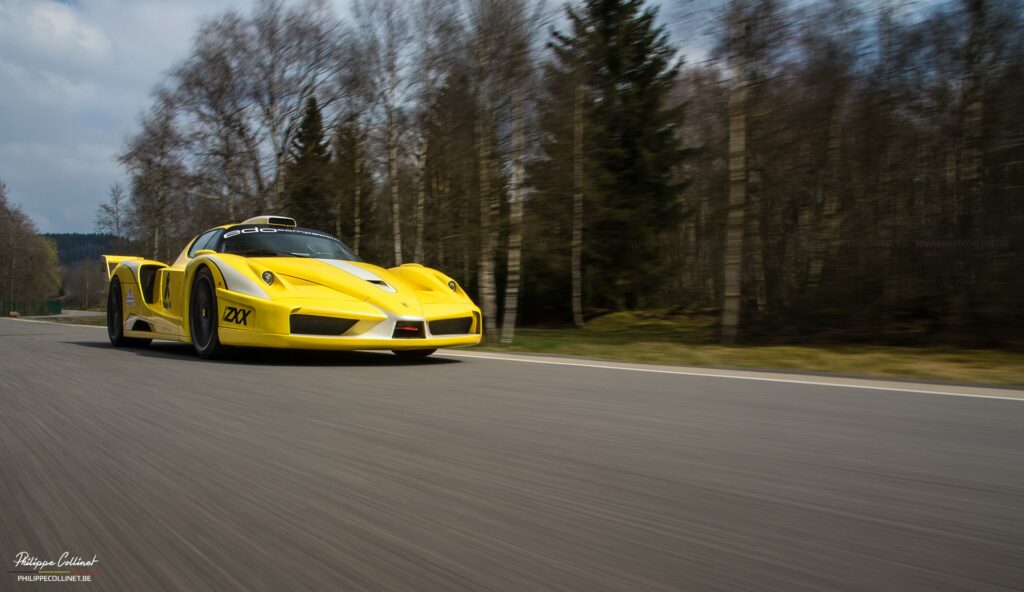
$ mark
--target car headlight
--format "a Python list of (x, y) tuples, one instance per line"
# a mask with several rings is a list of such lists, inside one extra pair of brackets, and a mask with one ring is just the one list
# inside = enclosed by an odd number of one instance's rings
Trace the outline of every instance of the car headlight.
[(275, 280), (274, 274), (269, 271), (264, 271), (262, 274), (262, 278), (268, 286), (273, 284)]
[(457, 286), (456, 282), (452, 280), (448, 282), (448, 287), (454, 292), (458, 291), (457, 290)]

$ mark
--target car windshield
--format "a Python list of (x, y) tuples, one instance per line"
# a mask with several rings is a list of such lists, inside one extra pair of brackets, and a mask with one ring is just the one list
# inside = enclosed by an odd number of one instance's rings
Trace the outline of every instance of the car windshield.
[(276, 256), (333, 259), (360, 261), (359, 257), (352, 252), (345, 244), (330, 235), (311, 229), (279, 227), (263, 225), (232, 227), (223, 234), (221, 252), (253, 257), (265, 257)]

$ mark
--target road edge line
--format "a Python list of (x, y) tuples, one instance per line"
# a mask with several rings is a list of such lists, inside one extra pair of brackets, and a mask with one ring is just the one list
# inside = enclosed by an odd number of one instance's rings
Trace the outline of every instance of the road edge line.
[[(687, 376), (798, 384), (883, 391), (903, 392), (907, 393), (1004, 400), (1024, 402), (1024, 393), (1019, 396), (981, 394), (923, 389), (895, 387), (867, 384), (861, 384), (763, 376), (754, 376), (747, 374), (728, 374), (713, 372), (707, 372), (697, 369), (692, 370), (651, 368), (603, 364), (599, 362), (593, 363), (540, 359), (526, 355), (517, 354), (517, 357), (444, 351), (435, 355), (465, 358), (474, 358), (551, 365), (569, 366)], [(872, 379), (850, 379), (870, 381)], [(976, 387), (986, 389), (991, 387)]]

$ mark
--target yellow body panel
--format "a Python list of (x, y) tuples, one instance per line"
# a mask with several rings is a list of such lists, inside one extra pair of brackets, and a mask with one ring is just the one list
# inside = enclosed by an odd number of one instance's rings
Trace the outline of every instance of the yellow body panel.
[[(480, 342), (482, 332), (480, 310), (457, 284), (441, 272), (412, 263), (387, 270), (365, 262), (294, 257), (253, 257), (199, 250), (189, 257), (188, 246), (171, 266), (138, 257), (105, 256), (108, 273), (121, 284), (125, 336), (190, 342), (189, 303), (194, 278), (200, 269), (209, 269), (216, 286), (219, 340), (225, 345), (283, 348), (352, 350), (367, 349), (406, 350), (471, 345)], [(355, 323), (341, 335), (291, 334), (291, 315), (295, 314), (347, 319)], [(472, 318), (469, 333), (433, 335), (430, 329), (430, 321)], [(422, 322), (424, 337), (393, 338), (396, 322)], [(262, 277), (268, 270), (274, 277), (269, 285)]]

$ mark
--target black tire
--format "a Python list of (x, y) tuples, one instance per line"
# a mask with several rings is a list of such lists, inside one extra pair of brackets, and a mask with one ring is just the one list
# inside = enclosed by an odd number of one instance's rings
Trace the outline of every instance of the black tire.
[(144, 338), (133, 338), (125, 337), (123, 332), (124, 326), (124, 321), (122, 299), (122, 291), (119, 278), (113, 277), (108, 289), (107, 314), (107, 323), (108, 337), (112, 345), (116, 347), (144, 347), (153, 340)]
[(425, 349), (403, 350), (392, 350), (394, 354), (400, 358), (410, 360), (426, 358), (438, 350), (435, 349)]
[(191, 288), (189, 312), (189, 327), (192, 343), (199, 357), (206, 359), (211, 359), (222, 353), (224, 349), (219, 340), (218, 326), (219, 318), (216, 293), (212, 273), (204, 266), (196, 275)]

